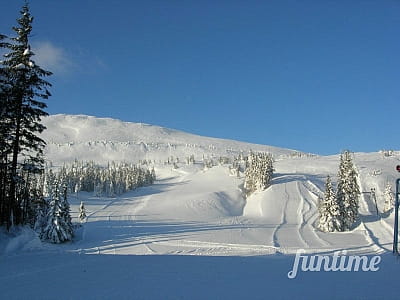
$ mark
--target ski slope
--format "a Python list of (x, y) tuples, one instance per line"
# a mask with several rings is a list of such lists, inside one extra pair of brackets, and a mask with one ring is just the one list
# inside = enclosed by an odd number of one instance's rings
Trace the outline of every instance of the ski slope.
[[(238, 255), (295, 254), (298, 249), (303, 249), (308, 253), (332, 253), (338, 250), (345, 250), (350, 253), (365, 254), (373, 254), (391, 251), (392, 233), (392, 219), (391, 215), (381, 213), (376, 216), (375, 205), (368, 196), (361, 197), (360, 214), (360, 221), (352, 231), (340, 233), (323, 233), (316, 229), (318, 199), (323, 193), (324, 176), (320, 174), (304, 174), (302, 168), (310, 168), (311, 159), (292, 159), (298, 170), (289, 170), (287, 160), (277, 161), (275, 167), (277, 171), (271, 187), (264, 191), (256, 193), (244, 200), (240, 189), (243, 179), (230, 176), (227, 166), (216, 166), (205, 171), (199, 166), (183, 166), (178, 169), (158, 169), (159, 178), (155, 185), (131, 192), (114, 199), (100, 199), (83, 192), (77, 197), (73, 194), (70, 199), (75, 218), (77, 214), (79, 202), (83, 200), (89, 212), (88, 218), (76, 243), (69, 245), (69, 249), (83, 253), (112, 254), (170, 254), (215, 256)], [(318, 166), (322, 158), (314, 158), (314, 164)], [(379, 206), (383, 205), (381, 196)]]
[[(272, 147), (198, 136), (151, 125), (122, 122), (118, 120), (85, 116), (56, 115), (46, 118), (44, 122), (48, 129), (42, 137), (48, 142), (47, 156), (56, 165), (75, 159), (88, 159), (103, 163), (111, 159), (137, 162), (142, 159), (152, 160), (158, 179), (155, 185), (125, 194), (117, 198), (97, 198), (85, 193), (69, 196), (73, 212), (76, 217), (80, 201), (84, 201), (90, 213), (76, 242), (66, 248), (84, 253), (121, 254), (185, 254), (219, 256), (232, 255), (295, 254), (297, 249), (303, 249), (308, 253), (331, 253), (337, 250), (345, 250), (356, 253), (381, 253), (391, 250), (393, 216), (389, 213), (382, 214), (384, 200), (383, 193), (386, 182), (394, 182), (395, 177), (394, 166), (398, 163), (400, 156), (398, 151), (387, 157), (380, 153), (354, 153), (354, 161), (358, 171), (362, 194), (360, 201), (360, 219), (353, 231), (341, 233), (324, 233), (317, 230), (318, 199), (323, 196), (325, 179), (329, 174), (335, 183), (339, 159), (338, 155), (328, 157), (302, 154), (296, 151)], [(241, 190), (244, 179), (243, 174), (238, 177), (231, 175), (227, 165), (219, 165), (205, 170), (202, 162), (203, 158), (232, 157), (250, 151), (267, 151), (273, 154), (275, 159), (275, 172), (272, 184), (267, 190), (257, 192), (245, 199)], [(165, 164), (165, 160), (170, 157), (179, 158), (178, 169)], [(193, 165), (186, 165), (185, 159), (193, 154), (197, 162)], [(369, 193), (372, 187), (376, 189), (377, 205)]]
[[(133, 162), (146, 159), (155, 167), (157, 179), (154, 185), (141, 188), (114, 198), (98, 197), (86, 192), (69, 195), (73, 220), (78, 222), (79, 202), (84, 201), (87, 211), (87, 220), (77, 231), (73, 242), (60, 245), (42, 243), (32, 231), (23, 230), (11, 238), (0, 231), (0, 268), (11, 270), (0, 277), (4, 288), (0, 293), (2, 299), (53, 299), (55, 294), (60, 299), (243, 299), (248, 298), (311, 299), (323, 294), (333, 298), (354, 298), (398, 299), (398, 291), (394, 285), (387, 286), (386, 280), (399, 271), (391, 255), (393, 232), (393, 210), (383, 214), (385, 186), (387, 182), (394, 182), (398, 175), (394, 169), (400, 159), (400, 151), (387, 156), (382, 153), (354, 153), (354, 162), (358, 172), (362, 195), (360, 199), (359, 221), (351, 232), (325, 233), (317, 230), (318, 200), (323, 194), (326, 177), (330, 175), (335, 186), (339, 155), (321, 156), (306, 154), (291, 150), (198, 136), (150, 125), (120, 122), (116, 120), (83, 116), (55, 115), (45, 119), (48, 130), (42, 135), (48, 144), (46, 155), (55, 167), (76, 159), (105, 163), (110, 160)], [(294, 280), (287, 279), (287, 272), (291, 270), (295, 252), (302, 248), (306, 254), (330, 254), (338, 250), (349, 254), (382, 255), (381, 271), (348, 273), (330, 272), (303, 272)], [(221, 156), (232, 157), (251, 150), (271, 152), (274, 156), (274, 174), (271, 186), (265, 190), (256, 192), (247, 198), (243, 197), (243, 173), (232, 175), (228, 163), (204, 169), (203, 160)], [(175, 167), (164, 162), (171, 157), (180, 158)], [(195, 164), (186, 165), (185, 158), (195, 155)], [(71, 285), (60, 294), (60, 288), (66, 281)], [(47, 289), (37, 289), (44, 281), (49, 283)], [(370, 192), (372, 187), (376, 190), (376, 204)]]

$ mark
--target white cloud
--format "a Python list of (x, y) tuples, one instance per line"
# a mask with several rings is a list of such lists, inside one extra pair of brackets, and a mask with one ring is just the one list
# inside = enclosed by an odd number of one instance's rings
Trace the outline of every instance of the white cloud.
[(64, 74), (69, 72), (73, 66), (73, 62), (69, 58), (66, 53), (65, 50), (50, 43), (52, 42), (46, 41), (44, 42), (39, 42), (33, 43), (32, 47), (35, 54), (33, 59), (38, 65), (44, 69), (52, 72), (55, 74)]

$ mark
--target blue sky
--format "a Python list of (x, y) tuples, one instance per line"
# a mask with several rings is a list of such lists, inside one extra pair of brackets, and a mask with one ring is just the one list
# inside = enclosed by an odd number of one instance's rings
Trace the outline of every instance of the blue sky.
[[(368, 152), (383, 149), (399, 149), (400, 45), (400, 1), (394, 0), (369, 1), (311, 0), (242, 1), (228, 0), (211, 1), (207, 0), (197, 1), (72, 0), (66, 1), (39, 0), (31, 2), (31, 11), (35, 18), (31, 40), (37, 53), (37, 61), (55, 74), (51, 77), (53, 95), (48, 103), (48, 113), (85, 114), (160, 125), (202, 135), (233, 139), (294, 149), (321, 154), (335, 154), (344, 149)], [(23, 1), (2, 0), (0, 32), (9, 35)]]

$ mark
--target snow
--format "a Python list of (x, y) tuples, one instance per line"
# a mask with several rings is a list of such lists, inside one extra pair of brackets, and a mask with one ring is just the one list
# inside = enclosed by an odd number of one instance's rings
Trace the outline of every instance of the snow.
[(16, 64), (15, 69), (26, 69), (26, 65), (22, 63), (21, 63), (17, 65)]
[[(243, 257), (234, 256), (226, 257), (146, 255), (87, 255), (52, 253), (47, 252), (34, 255), (16, 256), (11, 256), (1, 263), (1, 267), (8, 271), (0, 277), (3, 287), (10, 287), (18, 285), (18, 297), (15, 296), (15, 289), (3, 288), (1, 294), (3, 299), (168, 299), (322, 299), (392, 299), (398, 299), (397, 284), (379, 284), (388, 281), (387, 274), (396, 274), (400, 264), (393, 262), (393, 257), (384, 254), (381, 269), (386, 271), (349, 273), (339, 272), (316, 272), (300, 273), (296, 279), (289, 280), (286, 276), (292, 266), (293, 256)], [(41, 287), (46, 283), (46, 288)]]
[[(3, 299), (24, 298), (36, 299), (57, 298), (97, 299), (102, 298), (176, 299), (210, 299), (321, 298), (377, 298), (398, 299), (396, 284), (390, 285), (388, 279), (398, 273), (399, 263), (391, 254), (393, 225), (393, 212), (383, 213), (385, 184), (394, 181), (398, 175), (394, 169), (400, 158), (400, 151), (386, 157), (381, 153), (354, 153), (354, 162), (358, 172), (362, 192), (368, 192), (375, 187), (379, 215), (369, 193), (363, 193), (360, 199), (360, 219), (353, 231), (337, 233), (325, 233), (317, 230), (318, 199), (323, 193), (326, 178), (329, 174), (335, 187), (340, 156), (323, 156), (307, 155), (291, 150), (198, 136), (151, 125), (121, 122), (117, 120), (82, 116), (56, 115), (44, 119), (48, 129), (43, 135), (49, 146), (46, 154), (56, 166), (76, 158), (94, 160), (103, 164), (110, 159), (132, 161), (151, 158), (157, 174), (156, 184), (129, 192), (115, 198), (99, 198), (85, 192), (69, 195), (73, 222), (79, 222), (79, 206), (83, 200), (86, 210), (86, 222), (77, 231), (73, 242), (60, 245), (41, 244), (33, 232), (26, 229), (12, 237), (0, 232), (0, 269), (9, 271), (2, 274), (0, 279), (4, 288), (1, 293)], [(228, 165), (220, 165), (204, 170), (201, 157), (233, 156), (251, 150), (256, 151), (270, 151), (275, 159), (272, 185), (264, 191), (257, 191), (245, 199), (242, 191), (244, 178), (231, 175)], [(348, 254), (382, 255), (380, 270), (376, 272), (300, 272), (296, 279), (289, 280), (286, 275), (291, 269), (297, 249), (302, 249), (309, 254), (331, 254), (338, 250), (346, 250)], [(179, 157), (178, 169), (163, 163), (170, 156)], [(196, 164), (186, 165), (185, 158), (195, 154)], [(38, 287), (47, 282), (45, 290)], [(68, 287), (59, 292), (67, 281)]]
[(140, 123), (129, 123), (107, 118), (99, 118), (82, 115), (56, 115), (44, 118), (43, 122), (49, 130), (44, 131), (43, 138), (48, 142), (47, 156), (51, 161), (58, 162), (71, 161), (77, 157), (81, 159), (90, 160), (94, 159), (99, 162), (106, 162), (111, 160), (120, 161), (137, 161), (141, 159), (163, 160), (172, 155), (183, 160), (191, 155), (195, 155), (196, 159), (201, 159), (203, 155), (232, 156), (232, 154), (238, 154), (242, 151), (246, 152), (250, 150), (257, 151), (266, 151), (278, 155), (289, 155), (297, 151), (268, 146), (252, 144), (222, 139), (203, 137), (157, 126)]
[(23, 53), (24, 56), (31, 55), (32, 53), (30, 49), (28, 48), (26, 48)]
[(18, 253), (23, 252), (28, 252), (36, 250), (40, 250), (44, 248), (43, 247), (41, 242), (37, 235), (33, 230), (28, 227), (19, 227), (17, 228), (13, 228), (11, 232), (6, 234), (6, 231), (0, 232), (0, 254), (9, 255)]

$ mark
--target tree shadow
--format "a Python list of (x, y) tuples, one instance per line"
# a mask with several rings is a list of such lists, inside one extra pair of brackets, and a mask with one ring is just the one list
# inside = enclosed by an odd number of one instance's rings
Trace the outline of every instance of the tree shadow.
[(214, 224), (192, 221), (160, 220), (156, 222), (152, 221), (120, 220), (112, 220), (108, 220), (94, 221), (83, 225), (87, 227), (82, 230), (85, 232), (76, 237), (72, 245), (76, 248), (86, 248), (85, 253), (94, 253), (99, 246), (102, 249), (121, 249), (148, 243), (153, 242), (172, 241), (195, 236), (200, 233), (205, 232), (231, 230), (270, 228), (275, 228), (276, 224)]

